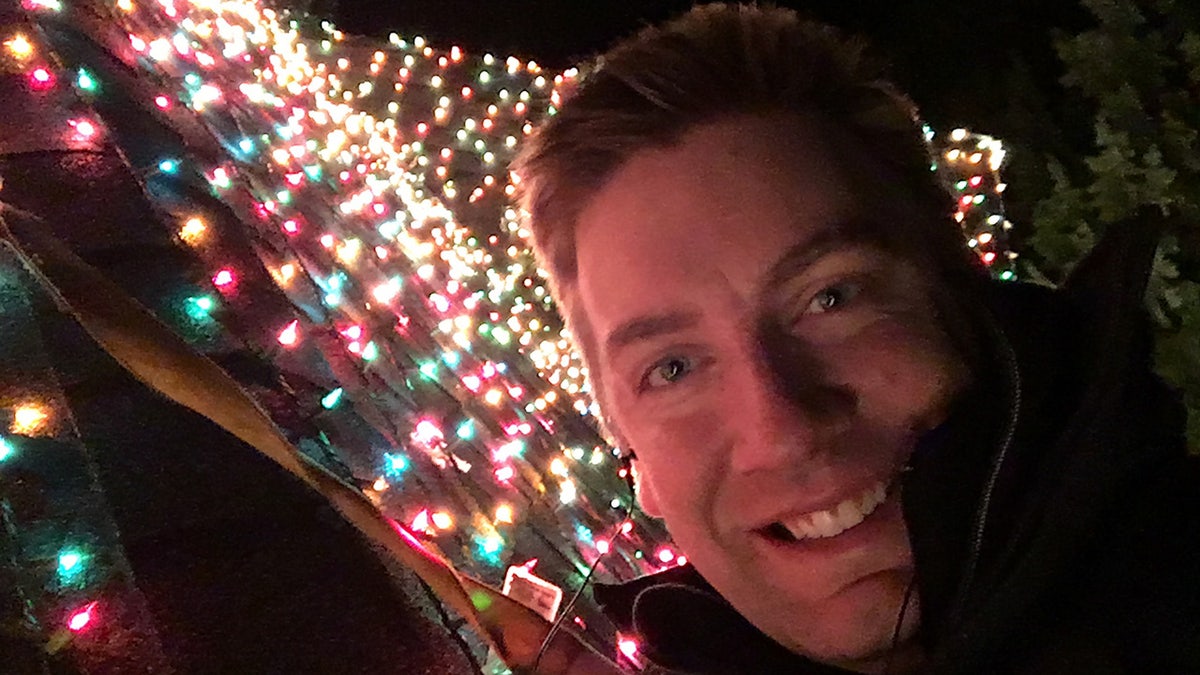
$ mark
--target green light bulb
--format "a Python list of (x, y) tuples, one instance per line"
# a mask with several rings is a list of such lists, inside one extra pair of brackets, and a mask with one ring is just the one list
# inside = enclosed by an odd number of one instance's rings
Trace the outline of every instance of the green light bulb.
[(363, 349), (361, 355), (364, 361), (373, 361), (379, 356), (379, 349), (373, 341), (367, 344)]
[(83, 91), (90, 93), (94, 92), (97, 88), (97, 83), (93, 76), (86, 70), (81, 68), (78, 73), (77, 82), (77, 86)]
[(332, 409), (338, 404), (344, 392), (343, 388), (340, 387), (333, 390), (321, 399), (322, 406), (327, 409)]
[(465, 440), (469, 440), (475, 436), (474, 424), (472, 420), (466, 420), (458, 425), (456, 432), (458, 437)]
[(186, 313), (195, 321), (206, 321), (211, 320), (209, 313), (215, 308), (215, 302), (210, 296), (195, 296), (188, 299), (186, 305)]
[(58, 557), (58, 568), (60, 575), (67, 576), (74, 575), (82, 570), (82, 564), (84, 557), (78, 550), (69, 549), (61, 552)]

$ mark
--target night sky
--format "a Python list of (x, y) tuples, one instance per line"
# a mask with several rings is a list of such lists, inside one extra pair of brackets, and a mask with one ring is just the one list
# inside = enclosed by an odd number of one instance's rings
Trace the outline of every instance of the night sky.
[[(928, 119), (940, 126), (987, 124), (1006, 106), (1013, 92), (1002, 81), (1018, 71), (1029, 76), (1030, 84), (1054, 104), (1060, 68), (1051, 43), (1054, 30), (1076, 31), (1089, 23), (1087, 14), (1075, 0), (894, 0), (794, 0), (777, 2), (866, 37), (892, 65), (894, 78), (920, 103)], [(491, 51), (499, 55), (517, 54), (560, 69), (602, 49), (646, 23), (660, 21), (686, 10), (692, 3), (682, 0), (360, 0), (325, 0), (334, 3), (331, 11), (317, 0), (316, 10), (333, 15), (338, 26), (351, 33), (383, 35), (393, 31), (406, 35), (422, 34), (441, 46), (456, 44), (474, 52)]]

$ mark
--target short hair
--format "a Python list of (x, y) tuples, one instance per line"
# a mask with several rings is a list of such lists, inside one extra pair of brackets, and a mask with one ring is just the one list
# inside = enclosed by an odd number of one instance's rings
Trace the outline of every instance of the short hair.
[(550, 288), (587, 360), (594, 344), (585, 320), (573, 307), (577, 267), (574, 233), (578, 217), (591, 198), (635, 154), (645, 149), (670, 147), (697, 126), (741, 115), (791, 113), (820, 120), (837, 131), (838, 139), (868, 152), (887, 178), (885, 190), (913, 203), (928, 218), (911, 224), (912, 231), (899, 235), (917, 241), (906, 246), (955, 276), (964, 272), (976, 277), (978, 263), (963, 244), (961, 230), (950, 217), (953, 201), (931, 169), (933, 159), (914, 105), (884, 75), (882, 63), (867, 56), (864, 43), (823, 24), (802, 18), (794, 11), (773, 7), (719, 3), (699, 6), (662, 26), (648, 27), (601, 56), (553, 116), (549, 116), (526, 142), (514, 164), (537, 258), (549, 274)]

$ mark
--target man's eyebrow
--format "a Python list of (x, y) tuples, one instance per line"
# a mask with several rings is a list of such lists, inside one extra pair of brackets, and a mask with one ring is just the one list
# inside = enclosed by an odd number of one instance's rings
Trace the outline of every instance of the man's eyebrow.
[(604, 342), (604, 353), (610, 356), (636, 342), (692, 328), (700, 323), (701, 315), (697, 310), (680, 310), (659, 314), (652, 314), (635, 317), (623, 323), (609, 333)]
[(789, 247), (771, 266), (762, 278), (759, 293), (760, 297), (764, 298), (791, 279), (802, 273), (832, 251), (868, 243), (870, 231), (878, 226), (861, 219), (839, 221), (823, 227), (802, 240)]

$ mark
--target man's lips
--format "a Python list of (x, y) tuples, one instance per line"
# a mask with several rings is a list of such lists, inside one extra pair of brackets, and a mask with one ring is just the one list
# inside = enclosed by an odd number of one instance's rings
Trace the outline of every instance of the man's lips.
[(836, 536), (860, 524), (876, 510), (887, 498), (894, 476), (875, 480), (843, 497), (823, 508), (808, 510), (793, 510), (781, 514), (765, 524), (755, 528), (756, 532), (769, 537), (790, 540), (824, 539)]
[[(757, 517), (747, 519), (746, 529), (759, 530), (781, 523), (787, 524), (801, 518), (815, 516), (822, 513), (833, 515), (840, 509), (852, 508), (854, 501), (861, 506), (865, 501), (869, 509), (871, 499), (878, 496), (881, 485), (885, 493), (889, 491), (901, 473), (909, 455), (908, 451), (888, 465), (865, 470), (860, 467), (851, 470), (829, 469), (820, 477), (819, 470), (810, 472), (810, 481), (804, 485), (795, 485), (785, 488), (777, 482), (770, 490), (758, 490), (763, 498), (750, 503), (760, 506)], [(794, 499), (786, 500), (776, 497), (768, 499), (772, 495), (790, 494)], [(842, 507), (848, 501), (853, 504)]]
[(865, 550), (892, 540), (891, 528), (903, 519), (898, 490), (888, 492), (883, 502), (857, 524), (826, 537), (796, 538), (790, 531), (771, 528), (754, 531), (751, 537), (752, 546), (767, 555), (778, 564), (789, 566), (797, 564), (810, 565), (823, 561), (840, 559), (855, 552)]

